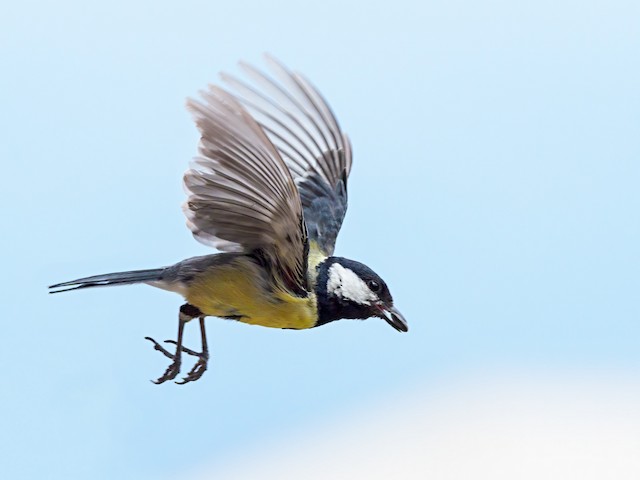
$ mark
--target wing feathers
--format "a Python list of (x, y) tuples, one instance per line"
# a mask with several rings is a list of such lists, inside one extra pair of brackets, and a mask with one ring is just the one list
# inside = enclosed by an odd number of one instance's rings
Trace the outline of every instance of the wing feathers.
[(342, 223), (347, 206), (346, 183), (352, 162), (352, 151), (348, 137), (342, 132), (335, 115), (319, 91), (302, 75), (292, 72), (272, 57), (266, 57), (272, 77), (245, 63), (239, 64), (251, 82), (246, 82), (230, 75), (222, 74), (222, 80), (234, 90), (238, 99), (247, 109), (261, 126), (288, 166), (300, 192), (305, 218), (310, 237), (318, 243), (326, 254), (333, 254), (335, 240)]
[[(320, 155), (323, 152), (331, 149), (324, 130), (321, 126), (323, 121), (318, 122), (318, 120), (314, 115), (315, 111), (307, 105), (302, 105), (308, 97), (295, 80), (295, 77), (287, 72), (279, 63), (274, 62), (274, 66), (281, 71), (280, 73), (284, 72), (281, 79), (285, 83), (289, 83), (292, 91), (291, 93), (263, 73), (251, 66), (243, 63), (241, 65), (249, 74), (271, 91), (283, 105), (287, 105), (291, 108), (285, 110), (279, 106), (279, 110), (285, 113), (287, 117), (293, 121), (306, 135), (316, 148), (316, 155)], [(305, 129), (301, 121), (305, 119), (312, 130)], [(294, 97), (296, 92), (301, 95)]]
[[(315, 137), (308, 131), (299, 118), (293, 115), (274, 100), (268, 97), (235, 77), (225, 74), (220, 74), (223, 80), (237, 90), (244, 93), (241, 100), (253, 113), (265, 130), (283, 133), (277, 137), (285, 141), (286, 135), (290, 135), (290, 142), (297, 144), (298, 148), (307, 151), (304, 156), (300, 153), (302, 163), (307, 163), (309, 157), (314, 158), (321, 154), (322, 150)], [(265, 77), (259, 77), (270, 85), (271, 81)], [(273, 110), (272, 114), (269, 109)]]
[(287, 289), (299, 295), (306, 295), (306, 234), (299, 195), (288, 169), (277, 150), (262, 129), (234, 97), (218, 87), (213, 86), (202, 94), (202, 101), (188, 100), (188, 106), (202, 135), (198, 156), (184, 176), (184, 185), (188, 195), (184, 208), (188, 226), (199, 241), (226, 251), (256, 252), (270, 264)]
[(286, 289), (303, 296), (307, 294), (306, 270), (308, 249), (307, 231), (324, 254), (331, 255), (347, 206), (347, 178), (353, 161), (350, 141), (341, 129), (333, 112), (321, 94), (306, 78), (289, 70), (273, 58), (267, 57), (272, 77), (247, 64), (240, 65), (251, 81), (247, 82), (222, 73), (222, 80), (234, 90), (235, 96), (216, 86), (211, 86), (201, 94), (201, 101), (189, 100), (188, 106), (201, 133), (199, 153), (184, 177), (184, 185), (188, 195), (184, 208), (188, 226), (199, 241), (226, 251), (253, 253), (269, 264)]

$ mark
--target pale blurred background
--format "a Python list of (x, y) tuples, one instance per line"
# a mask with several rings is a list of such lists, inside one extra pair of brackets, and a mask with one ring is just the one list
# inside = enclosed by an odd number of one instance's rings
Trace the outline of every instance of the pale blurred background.
[(380, 400), (355, 414), (351, 412), (292, 434), (284, 440), (263, 446), (230, 461), (227, 469), (201, 469), (190, 475), (179, 474), (175, 478), (245, 480), (318, 479), (432, 479), (443, 480), (484, 478), (496, 480), (579, 479), (637, 479), (640, 475), (640, 389), (636, 378), (582, 377), (579, 371), (551, 375), (529, 372), (524, 379), (521, 372), (502, 373), (500, 377), (450, 380), (447, 386), (430, 384), (428, 388)]
[[(414, 478), (639, 478), (640, 398), (640, 61), (640, 4), (635, 1), (473, 1), (315, 2), (98, 2), (26, 0), (0, 6), (0, 125), (3, 329), (0, 362), (5, 371), (0, 396), (0, 477), (13, 479)], [(235, 73), (239, 58), (258, 64), (266, 50), (311, 79), (328, 98), (354, 145), (355, 162), (350, 183), (350, 207), (336, 253), (368, 263), (389, 282), (397, 304), (410, 323), (410, 333), (398, 334), (381, 321), (341, 322), (305, 332), (281, 331), (210, 319), (208, 329), (213, 350), (211, 368), (200, 382), (188, 386), (150, 384), (168, 365), (143, 337), (174, 338), (180, 297), (144, 286), (46, 295), (46, 285), (86, 275), (164, 265), (209, 251), (191, 238), (183, 220), (181, 176), (196, 149), (197, 135), (183, 103), (224, 70)], [(186, 342), (197, 346), (197, 327), (189, 326)]]

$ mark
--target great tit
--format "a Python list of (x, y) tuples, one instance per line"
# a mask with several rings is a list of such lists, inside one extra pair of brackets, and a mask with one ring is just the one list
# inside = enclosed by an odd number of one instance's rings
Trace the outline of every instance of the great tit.
[[(141, 283), (178, 293), (187, 301), (179, 310), (177, 339), (165, 341), (176, 345), (174, 354), (149, 337), (145, 337), (172, 362), (155, 384), (174, 379), (180, 371), (182, 352), (198, 357), (196, 364), (179, 384), (198, 380), (206, 370), (209, 356), (204, 320), (208, 316), (231, 319), (250, 324), (286, 329), (307, 329), (345, 318), (351, 319), (382, 318), (398, 331), (407, 332), (407, 322), (395, 307), (388, 287), (379, 275), (362, 263), (333, 255), (335, 242), (347, 209), (347, 181), (352, 163), (351, 145), (328, 104), (314, 86), (300, 74), (292, 72), (273, 58), (266, 57), (272, 76), (246, 64), (239, 64), (251, 80), (247, 82), (223, 73), (221, 77), (228, 90), (212, 85), (202, 92), (200, 100), (188, 99), (187, 104), (201, 135), (198, 153), (184, 177), (184, 186), (188, 195), (183, 207), (188, 226), (197, 240), (224, 252), (191, 258), (164, 268), (113, 273), (82, 278), (49, 286), (51, 293), (92, 287)], [(195, 318), (199, 319), (202, 347), (199, 353), (182, 345), (185, 323)]]

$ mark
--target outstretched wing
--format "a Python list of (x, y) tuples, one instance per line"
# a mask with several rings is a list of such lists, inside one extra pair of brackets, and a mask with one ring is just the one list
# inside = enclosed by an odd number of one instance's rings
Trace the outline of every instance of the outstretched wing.
[(189, 99), (187, 104), (202, 135), (198, 155), (184, 177), (184, 185), (189, 197), (183, 207), (188, 225), (197, 240), (225, 251), (235, 251), (257, 254), (272, 270), (276, 279), (281, 279), (289, 290), (301, 296), (307, 296), (307, 283), (306, 276), (308, 244), (300, 197), (290, 173), (279, 152), (253, 118), (233, 96), (218, 87), (210, 86), (208, 90), (201, 93), (202, 101)]
[(347, 208), (347, 178), (351, 169), (352, 157), (350, 142), (340, 127), (330, 107), (317, 90), (300, 74), (291, 72), (273, 58), (266, 57), (275, 79), (246, 64), (240, 64), (254, 82), (247, 83), (227, 74), (222, 74), (223, 80), (234, 89), (237, 97), (262, 127), (279, 152), (289, 168), (300, 193), (307, 228), (312, 248), (318, 248), (325, 255), (333, 255), (336, 238), (341, 227)]

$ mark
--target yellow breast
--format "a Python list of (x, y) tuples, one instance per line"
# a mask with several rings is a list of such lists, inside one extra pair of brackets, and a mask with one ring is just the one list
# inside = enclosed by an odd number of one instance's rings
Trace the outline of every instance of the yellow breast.
[(186, 289), (186, 300), (208, 316), (233, 317), (241, 322), (275, 328), (307, 329), (315, 326), (317, 319), (317, 304), (315, 294), (303, 299), (281, 291), (271, 292), (266, 288), (265, 273), (259, 266), (246, 257), (238, 257), (231, 262), (221, 265), (216, 265), (205, 271), (200, 273), (190, 282)]

